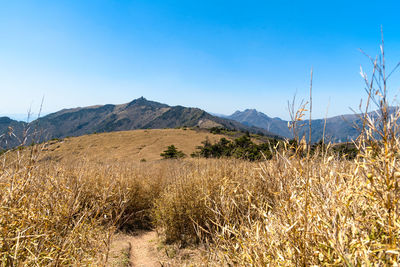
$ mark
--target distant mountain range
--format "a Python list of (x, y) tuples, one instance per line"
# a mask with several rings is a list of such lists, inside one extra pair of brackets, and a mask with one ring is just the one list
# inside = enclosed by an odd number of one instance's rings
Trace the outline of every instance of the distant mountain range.
[(248, 131), (254, 133), (262, 133), (268, 136), (276, 136), (276, 135), (264, 129), (253, 126), (245, 125), (236, 121), (211, 115), (203, 110), (196, 108), (192, 108), (180, 106), (171, 106), (148, 100), (142, 97), (126, 104), (116, 105), (102, 105), (79, 108), (66, 109), (47, 115), (28, 124), (24, 122), (20, 122), (4, 117), (0, 117), (0, 148), (5, 148), (12, 147), (19, 144), (24, 138), (24, 130), (28, 129), (28, 138), (26, 143), (32, 142), (32, 135), (29, 134), (35, 130), (40, 138), (35, 138), (35, 141), (42, 141), (54, 138), (61, 138), (69, 136), (77, 136), (94, 133), (139, 129), (155, 129), (185, 127), (195, 127), (204, 128), (221, 127), (233, 130), (244, 131)]
[(270, 129), (270, 131), (280, 135), (284, 137), (291, 138), (291, 132), (289, 131), (287, 122), (279, 118), (272, 118), (263, 113), (258, 111), (254, 109), (247, 109), (243, 111), (237, 111), (229, 116), (225, 116), (225, 118), (231, 119), (239, 122), (249, 126), (254, 126), (265, 129)]
[[(247, 109), (243, 111), (237, 111), (229, 116), (225, 116), (223, 117), (235, 120), (248, 126), (252, 126), (262, 128), (281, 136), (289, 138), (293, 138), (293, 134), (288, 127), (288, 122), (279, 118), (272, 118), (263, 113), (253, 109)], [(350, 141), (358, 137), (359, 133), (355, 126), (361, 126), (362, 122), (358, 114), (337, 116), (326, 119), (325, 136), (325, 140), (333, 142), (343, 142)], [(311, 121), (312, 130), (311, 135), (313, 142), (317, 142), (323, 138), (325, 119), (317, 119)], [(309, 127), (308, 119), (302, 122), (304, 125), (298, 129), (298, 134), (301, 138), (304, 134), (308, 139)], [(371, 116), (376, 116), (375, 112), (371, 112)]]
[[(288, 122), (279, 118), (272, 118), (254, 109), (247, 109), (243, 111), (237, 111), (229, 116), (211, 114), (201, 109), (181, 106), (172, 106), (148, 100), (142, 97), (125, 104), (117, 105), (103, 105), (65, 109), (42, 117), (29, 123), (13, 120), (7, 117), (0, 117), (0, 149), (9, 148), (21, 144), (26, 134), (26, 145), (34, 141), (43, 141), (55, 138), (61, 138), (69, 136), (77, 136), (94, 133), (139, 129), (156, 129), (185, 127), (197, 127), (202, 128), (223, 127), (231, 130), (246, 131), (253, 133), (261, 133), (267, 136), (293, 138), (293, 134), (288, 128)], [(354, 140), (359, 134), (355, 126), (362, 126), (362, 121), (357, 114), (326, 118), (325, 140), (333, 142), (344, 142)], [(325, 120), (321, 119), (312, 120), (312, 141), (317, 142), (322, 139), (324, 128)], [(308, 120), (304, 120), (302, 127), (297, 130), (300, 137), (304, 135), (308, 138)], [(373, 111), (371, 116), (376, 116)]]

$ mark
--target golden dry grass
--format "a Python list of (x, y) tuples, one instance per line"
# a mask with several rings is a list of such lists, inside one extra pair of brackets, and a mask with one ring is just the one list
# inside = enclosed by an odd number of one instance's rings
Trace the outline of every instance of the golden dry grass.
[[(0, 196), (0, 257), (2, 265), (63, 265), (92, 264), (101, 265), (107, 261), (110, 238), (116, 229), (131, 230), (156, 227), (168, 243), (174, 243), (180, 248), (201, 242), (207, 248), (205, 257), (194, 262), (195, 265), (221, 266), (310, 265), (330, 265), (393, 264), (399, 260), (400, 246), (399, 189), (397, 185), (400, 181), (400, 167), (395, 153), (386, 154), (384, 147), (366, 150), (364, 154), (352, 161), (345, 160), (326, 154), (315, 155), (311, 158), (299, 157), (281, 150), (272, 160), (260, 163), (223, 159), (202, 159), (168, 160), (151, 162), (123, 163), (116, 161), (105, 164), (95, 163), (83, 159), (58, 163), (50, 161), (38, 163), (34, 156), (26, 157), (30, 153), (22, 153), (18, 158), (2, 156), (3, 163), (0, 173), (0, 189), (5, 193)], [(387, 151), (397, 151), (400, 141), (396, 139)]]
[(121, 162), (139, 161), (143, 159), (147, 161), (152, 161), (161, 159), (160, 153), (172, 144), (182, 151), (188, 156), (195, 151), (197, 146), (201, 145), (201, 142), (207, 138), (212, 142), (216, 142), (223, 136), (210, 133), (206, 131), (197, 131), (189, 129), (185, 130), (181, 129), (151, 129), (147, 130), (141, 130), (125, 131), (96, 134), (67, 138), (61, 141), (50, 141), (45, 149), (46, 153), (42, 156), (48, 159), (59, 160), (68, 160), (76, 158), (84, 158), (92, 162), (108, 162), (112, 161)]
[(1, 156), (2, 164), (0, 170), (0, 238), (0, 266), (91, 265), (101, 265), (106, 262), (112, 233), (117, 229), (132, 231), (151, 227), (150, 211), (153, 206), (153, 201), (167, 184), (167, 180), (176, 167), (174, 162), (161, 161), (157, 164), (149, 163), (126, 164), (115, 162), (111, 164), (101, 164), (88, 162), (83, 159), (60, 163), (48, 161), (40, 163), (37, 160), (36, 147), (29, 147), (25, 152), (33, 150), (33, 154), (21, 152), (18, 156), (7, 153)]

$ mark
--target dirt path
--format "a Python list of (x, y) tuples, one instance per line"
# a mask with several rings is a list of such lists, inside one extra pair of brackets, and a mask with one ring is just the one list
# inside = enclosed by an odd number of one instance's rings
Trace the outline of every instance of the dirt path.
[(110, 258), (108, 266), (125, 267), (123, 266), (142, 267), (157, 267), (161, 266), (158, 259), (157, 254), (156, 248), (157, 242), (157, 233), (154, 231), (145, 231), (139, 233), (136, 235), (130, 235), (120, 234), (116, 235), (111, 247)]
[(131, 245), (131, 253), (130, 258), (132, 266), (137, 267), (157, 267), (161, 266), (157, 258), (157, 253), (155, 250), (157, 235), (155, 231), (148, 231), (150, 232), (145, 232), (141, 234), (130, 239)]

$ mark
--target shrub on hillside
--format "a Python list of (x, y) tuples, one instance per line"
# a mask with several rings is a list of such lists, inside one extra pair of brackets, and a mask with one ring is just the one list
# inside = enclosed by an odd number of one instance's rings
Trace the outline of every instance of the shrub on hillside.
[(185, 157), (185, 154), (181, 151), (177, 150), (177, 148), (173, 145), (169, 145), (166, 150), (162, 153), (159, 155), (161, 156), (165, 159), (177, 159)]
[(202, 146), (197, 147), (198, 151), (194, 152), (191, 156), (194, 157), (217, 158), (222, 158), (232, 157), (238, 159), (245, 159), (251, 161), (256, 161), (266, 159), (271, 159), (275, 147), (278, 143), (278, 141), (274, 139), (270, 139), (268, 143), (256, 144), (252, 141), (248, 135), (244, 135), (232, 141), (228, 140), (225, 138), (221, 138), (216, 144), (211, 144), (208, 139), (202, 142)]

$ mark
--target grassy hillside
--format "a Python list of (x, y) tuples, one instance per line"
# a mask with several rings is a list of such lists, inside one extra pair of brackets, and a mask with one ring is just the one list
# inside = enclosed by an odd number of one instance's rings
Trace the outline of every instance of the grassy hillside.
[(177, 129), (151, 129), (147, 130), (137, 130), (95, 134), (50, 141), (44, 148), (44, 152), (41, 157), (42, 160), (54, 160), (58, 161), (62, 160), (85, 159), (94, 162), (127, 162), (144, 160), (148, 161), (152, 161), (161, 159), (160, 153), (172, 144), (182, 151), (188, 156), (195, 151), (197, 146), (201, 145), (201, 142), (207, 138), (213, 143), (219, 140), (224, 135), (212, 134), (207, 131), (201, 131)]
[[(117, 229), (131, 230), (155, 227), (167, 244), (175, 243), (182, 247), (204, 241), (209, 249), (205, 258), (194, 266), (245, 266), (348, 265), (358, 266), (364, 263), (379, 263), (390, 266), (399, 260), (400, 221), (397, 200), (400, 196), (400, 190), (396, 185), (400, 180), (400, 167), (394, 153), (385, 153), (385, 147), (368, 148), (369, 143), (363, 143), (362, 157), (350, 161), (321, 154), (308, 158), (298, 157), (289, 150), (283, 151), (271, 160), (259, 163), (236, 160), (216, 159), (189, 159), (173, 161), (133, 162), (118, 152), (113, 152), (111, 142), (96, 153), (90, 149), (100, 149), (93, 141), (101, 143), (109, 134), (69, 139), (66, 143), (53, 144), (65, 157), (66, 161), (58, 162), (51, 160), (38, 164), (37, 159), (58, 150), (35, 153), (41, 147), (29, 147), (15, 159), (5, 154), (1, 155), (0, 190), (7, 193), (0, 196), (0, 261), (3, 266), (43, 265), (101, 265), (106, 262), (111, 238)], [(144, 131), (135, 136), (135, 131), (124, 140), (134, 137), (147, 137)], [(400, 142), (396, 141), (389, 149), (396, 152), (399, 148)], [(115, 143), (122, 144), (123, 136), (111, 135), (116, 139)], [(98, 154), (109, 162), (105, 165), (98, 161)], [(88, 148), (85, 153), (78, 150), (79, 146)], [(169, 136), (166, 132), (159, 131), (160, 136)], [(188, 131), (174, 130), (177, 135)], [(195, 134), (189, 132), (188, 137), (192, 138)]]

